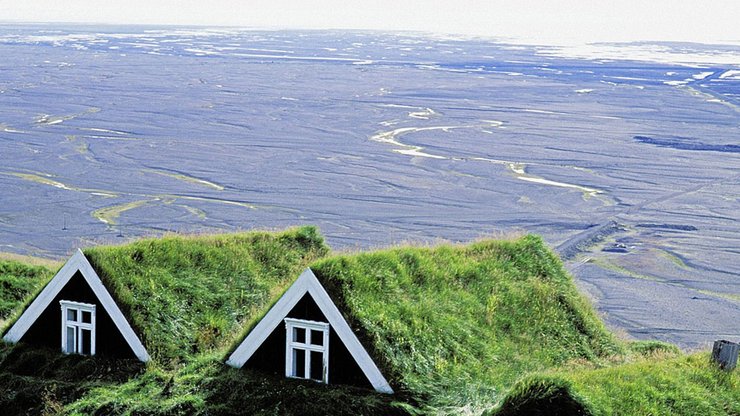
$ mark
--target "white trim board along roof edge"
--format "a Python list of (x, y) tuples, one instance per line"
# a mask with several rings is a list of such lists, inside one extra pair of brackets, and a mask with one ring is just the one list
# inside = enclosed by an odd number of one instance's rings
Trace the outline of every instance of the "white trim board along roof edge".
[(324, 288), (310, 269), (306, 269), (252, 330), (231, 355), (226, 363), (232, 367), (241, 368), (256, 351), (306, 293), (309, 293), (347, 349), (355, 360), (375, 390), (384, 393), (393, 393), (393, 390), (335, 305)]
[(82, 251), (78, 249), (76, 253), (72, 256), (32, 302), (19, 318), (8, 331), (3, 338), (6, 342), (13, 343), (18, 342), (58, 294), (78, 271), (89, 285), (108, 314), (138, 359), (144, 362), (150, 361), (149, 354), (108, 291)]

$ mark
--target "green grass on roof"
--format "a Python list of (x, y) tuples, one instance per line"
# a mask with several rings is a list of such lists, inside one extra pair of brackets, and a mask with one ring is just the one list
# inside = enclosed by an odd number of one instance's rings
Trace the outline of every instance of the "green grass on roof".
[(22, 263), (12, 260), (0, 260), (0, 332), (2, 334), (5, 320), (11, 317), (11, 312), (19, 306), (29, 295), (37, 292), (52, 276), (52, 271), (42, 266), (34, 266)]
[(355, 328), (364, 328), (365, 344), (373, 348), (386, 375), (392, 377), (392, 383), (419, 397), (430, 409), (451, 411), (480, 410), (492, 407), (515, 381), (526, 373), (551, 368), (575, 359), (595, 360), (620, 351), (620, 347), (579, 293), (560, 262), (538, 237), (528, 236), (512, 241), (485, 241), (465, 246), (444, 246), (433, 248), (399, 248), (368, 253), (327, 258), (312, 265), (312, 269), (344, 306)]
[(137, 241), (128, 245), (88, 248), (84, 252), (140, 336), (151, 356), (161, 363), (178, 362), (192, 355), (229, 346), (241, 332), (241, 326), (255, 314), (264, 309), (274, 296), (290, 284), (310, 262), (327, 253), (328, 249), (315, 227), (303, 227), (279, 233), (260, 232), (194, 237), (175, 236)]

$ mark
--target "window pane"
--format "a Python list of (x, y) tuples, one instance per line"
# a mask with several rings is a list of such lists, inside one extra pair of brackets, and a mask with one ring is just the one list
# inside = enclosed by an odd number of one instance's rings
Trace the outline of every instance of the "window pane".
[(87, 323), (91, 323), (92, 319), (91, 320), (92, 314), (92, 313), (88, 311), (82, 311), (81, 315), (82, 319), (82, 322)]
[(323, 344), (324, 331), (315, 330), (311, 330), (311, 344), (313, 345), (322, 346)]
[(305, 343), (306, 331), (304, 328), (300, 328), (296, 327), (294, 328), (293, 329), (293, 342)]
[(305, 378), (305, 351), (298, 349), (293, 349), (293, 355), (292, 376), (300, 378)]
[(66, 341), (65, 352), (69, 353), (73, 353), (77, 352), (76, 347), (76, 332), (75, 327), (68, 326), (66, 329)]
[(77, 321), (77, 310), (73, 309), (67, 309), (67, 321)]
[(310, 378), (319, 381), (323, 381), (323, 370), (324, 372), (323, 363), (323, 352), (311, 351), (310, 354)]
[[(82, 354), (91, 355), (91, 330), (81, 329), (81, 343), (79, 351)], [(84, 312), (83, 315), (84, 318)]]

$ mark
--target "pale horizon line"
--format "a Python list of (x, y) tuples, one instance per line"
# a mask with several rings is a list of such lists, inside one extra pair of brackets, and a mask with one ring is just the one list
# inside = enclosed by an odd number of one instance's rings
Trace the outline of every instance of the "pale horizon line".
[(84, 26), (135, 27), (141, 27), (154, 28), (159, 27), (170, 28), (233, 29), (247, 31), (298, 31), (315, 32), (328, 31), (363, 32), (411, 35), (425, 37), (452, 37), (470, 40), (489, 40), (504, 43), (520, 44), (536, 46), (564, 46), (610, 44), (633, 44), (646, 43), (655, 44), (666, 43), (727, 46), (740, 46), (740, 39), (715, 39), (706, 41), (692, 40), (646, 39), (613, 40), (597, 39), (591, 40), (571, 38), (568, 42), (557, 41), (553, 38), (549, 39), (539, 39), (523, 36), (482, 34), (448, 31), (433, 31), (417, 29), (385, 29), (373, 28), (329, 27), (322, 28), (312, 27), (263, 25), (259, 26), (224, 24), (181, 23), (161, 23), (90, 21), (41, 21), (8, 19), (0, 18), (0, 25), (38, 25), (51, 26), (55, 25)]

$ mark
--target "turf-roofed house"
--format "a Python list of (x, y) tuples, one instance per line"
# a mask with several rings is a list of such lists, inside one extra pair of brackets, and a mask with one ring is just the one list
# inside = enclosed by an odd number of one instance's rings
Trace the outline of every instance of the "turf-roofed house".
[(244, 366), (274, 373), (284, 372), (286, 377), (312, 380), (328, 384), (343, 384), (373, 388), (378, 392), (393, 393), (392, 389), (327, 292), (310, 269), (306, 269), (229, 357), (227, 364), (239, 368)]
[(82, 251), (78, 250), (43, 289), (9, 330), (2, 339), (10, 343), (24, 342), (28, 344), (52, 347), (61, 347), (62, 352), (68, 354), (94, 355), (99, 354), (113, 357), (128, 358), (136, 358), (144, 362), (150, 359), (149, 354), (117, 304)]

